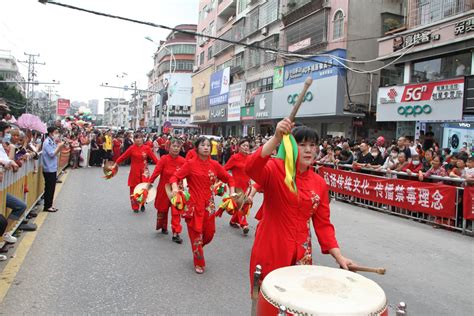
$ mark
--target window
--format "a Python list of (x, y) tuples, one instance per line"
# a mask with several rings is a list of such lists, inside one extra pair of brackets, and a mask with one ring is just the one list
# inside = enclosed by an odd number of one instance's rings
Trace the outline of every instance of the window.
[(267, 0), (267, 2), (260, 6), (259, 11), (259, 26), (260, 28), (270, 24), (278, 19), (279, 7), (279, 1), (277, 0)]
[(403, 83), (404, 71), (404, 64), (399, 64), (395, 65), (392, 65), (388, 67), (381, 70), (381, 77), (380, 86), (382, 87), (396, 85), (401, 84)]
[(261, 87), (260, 90), (262, 92), (271, 91), (273, 88), (273, 76), (269, 77), (261, 79), (260, 86)]
[(237, 7), (237, 13), (239, 14), (246, 9), (249, 5), (249, 0), (238, 0)]
[(209, 46), (208, 49), (207, 54), (208, 52), (208, 60), (212, 59), (213, 55), (212, 56), (213, 52), (212, 53), (213, 46)]
[(207, 5), (203, 7), (203, 19), (206, 19), (208, 15), (209, 9)]
[(333, 23), (333, 39), (338, 39), (343, 37), (344, 35), (344, 14), (342, 10), (338, 10), (335, 14), (334, 16)]
[(411, 27), (428, 24), (438, 21), (445, 18), (469, 11), (472, 7), (471, 0), (414, 0), (409, 13), (409, 16), (411, 16), (410, 23)]
[(204, 63), (205, 60), (204, 51), (200, 53), (199, 58), (199, 65), (205, 64)]
[(208, 30), (208, 35), (214, 36), (215, 35), (214, 28), (215, 24), (213, 20), (209, 25)]
[(296, 46), (300, 47), (303, 41), (308, 42), (308, 44), (303, 47), (292, 50), (295, 51), (316, 47), (321, 44), (327, 41), (327, 29), (326, 16), (323, 10), (303, 19), (299, 22), (291, 25), (287, 28), (285, 33), (286, 39), (286, 45), (287, 50), (291, 50), (291, 48)]
[(157, 57), (157, 62), (159, 63), (162, 59), (164, 57), (170, 55), (170, 50), (175, 55), (180, 54), (184, 54), (195, 55), (196, 45), (190, 44), (178, 44), (176, 45), (171, 45), (167, 46), (160, 51)]
[(472, 65), (471, 66), (472, 56), (470, 52), (464, 52), (431, 59), (413, 63), (411, 77), (411, 82), (425, 82), (438, 80), (451, 78), (470, 74)]

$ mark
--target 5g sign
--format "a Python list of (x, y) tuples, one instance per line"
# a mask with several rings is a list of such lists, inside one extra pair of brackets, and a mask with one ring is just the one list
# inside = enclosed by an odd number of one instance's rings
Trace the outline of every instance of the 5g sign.
[(412, 88), (407, 88), (404, 102), (409, 101), (419, 101), (422, 99), (423, 93), (427, 91), (427, 87), (425, 84), (424, 86)]
[[(287, 102), (292, 105), (294, 105), (296, 102), (298, 98), (299, 94), (297, 93), (293, 94), (290, 94), (287, 98)], [(308, 91), (303, 99), (303, 102), (311, 102), (313, 99), (313, 94), (309, 91)]]

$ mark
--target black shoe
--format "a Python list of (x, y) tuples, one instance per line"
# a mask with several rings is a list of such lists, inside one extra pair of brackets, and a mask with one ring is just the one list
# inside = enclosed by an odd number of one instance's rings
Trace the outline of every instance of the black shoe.
[(172, 237), (172, 241), (179, 244), (182, 244), (183, 240), (182, 239), (179, 235), (180, 234), (176, 234), (176, 235)]
[(27, 223), (25, 224), (21, 224), (19, 227), (20, 230), (27, 231), (36, 231), (37, 229), (37, 225), (33, 223)]
[(229, 222), (229, 225), (234, 228), (239, 228), (239, 225), (235, 223)]
[(162, 234), (167, 235), (168, 235), (168, 230), (166, 229), (162, 229), (161, 232)]
[(145, 212), (145, 205), (142, 205), (140, 209), (141, 212)]
[(245, 227), (241, 230), (243, 230), (243, 234), (246, 235), (249, 233), (249, 229), (248, 226)]
[(133, 210), (133, 209), (131, 210), (135, 213), (139, 213), (139, 210)]
[(61, 180), (56, 180), (57, 185), (58, 184), (63, 183)]

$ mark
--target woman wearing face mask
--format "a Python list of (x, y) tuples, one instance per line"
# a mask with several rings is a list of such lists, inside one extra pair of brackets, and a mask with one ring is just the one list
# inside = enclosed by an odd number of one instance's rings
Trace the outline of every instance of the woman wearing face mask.
[[(127, 149), (116, 161), (113, 168), (117, 168), (119, 164), (126, 160), (130, 158), (131, 162), (131, 167), (128, 180), (128, 185), (130, 188), (130, 198), (132, 210), (133, 212), (138, 213), (139, 211), (139, 205), (132, 197), (135, 187), (139, 184), (148, 180), (147, 174), (148, 170), (147, 160), (148, 158), (152, 160), (156, 163), (159, 163), (157, 158), (149, 147), (143, 144), (143, 137), (141, 133), (136, 133), (134, 136), (134, 144)], [(142, 213), (145, 210), (144, 204), (141, 209)]]
[(187, 203), (188, 210), (192, 213), (192, 218), (186, 218), (187, 227), (193, 253), (195, 272), (199, 274), (204, 273), (205, 263), (203, 247), (212, 241), (215, 231), (215, 219), (214, 186), (218, 180), (229, 184), (230, 188), (230, 195), (234, 194), (234, 180), (217, 161), (210, 159), (211, 145), (210, 141), (205, 137), (199, 137), (195, 145), (197, 156), (193, 159), (189, 160), (171, 177), (170, 181), (174, 197), (178, 192), (179, 189), (178, 182), (186, 177), (190, 193), (190, 199)]
[[(247, 174), (260, 185), (265, 193), (263, 203), (259, 213), (261, 212), (260, 220), (253, 247), (250, 262), (250, 273), (251, 283), (256, 265), (262, 265), (262, 279), (273, 270), (287, 266), (303, 264), (312, 264), (311, 232), (309, 224), (312, 221), (323, 254), (331, 254), (342, 268), (347, 269), (353, 262), (343, 256), (336, 240), (334, 228), (330, 221), (328, 186), (320, 176), (313, 171), (312, 166), (315, 158), (318, 136), (315, 131), (303, 125), (292, 130), (294, 124), (287, 118), (277, 124), (275, 135), (268, 142), (249, 157), (246, 167)], [(270, 159), (270, 155), (282, 140), (283, 135), (292, 133), (298, 145), (298, 154), (296, 170), (296, 193), (292, 192), (285, 183), (285, 162), (281, 159)]]
[(406, 172), (410, 177), (414, 172), (414, 174), (418, 174), (418, 172), (422, 169), (422, 165), (418, 155), (412, 155), (412, 161), (405, 167), (400, 170), (404, 172)]
[(392, 147), (390, 154), (386, 159), (382, 167), (377, 169), (377, 170), (382, 171), (391, 170), (395, 169), (398, 163), (398, 159), (399, 149), (396, 147)]
[[(232, 172), (232, 175), (235, 181), (235, 187), (240, 189), (246, 194), (249, 187), (250, 178), (245, 171), (245, 167), (248, 156), (250, 149), (250, 144), (248, 140), (244, 138), (245, 139), (240, 140), (239, 145), (238, 153), (231, 156), (230, 160), (225, 164), (224, 169)], [(239, 211), (235, 212), (230, 221), (229, 225), (235, 228), (241, 227), (244, 235), (247, 235), (249, 231), (246, 215)]]
[[(161, 234), (168, 234), (168, 212), (171, 205), (170, 201), (166, 193), (165, 185), (168, 184), (171, 177), (174, 173), (182, 167), (186, 160), (179, 155), (182, 145), (182, 141), (173, 137), (170, 141), (169, 153), (162, 156), (155, 168), (149, 182), (153, 183), (159, 175), (160, 177), (159, 184), (157, 190), (157, 195), (155, 199), (155, 207), (157, 210), (157, 215), (156, 230), (161, 230)], [(180, 221), (180, 214), (178, 213), (174, 214), (172, 208), (172, 219), (171, 224), (173, 236), (172, 240), (177, 243), (181, 244), (182, 240), (179, 235), (182, 231), (182, 227)], [(180, 182), (180, 186), (182, 187), (182, 182)]]

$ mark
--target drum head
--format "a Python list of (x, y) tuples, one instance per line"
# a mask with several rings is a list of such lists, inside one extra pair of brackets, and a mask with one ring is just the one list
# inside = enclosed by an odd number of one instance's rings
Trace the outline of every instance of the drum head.
[[(151, 202), (155, 199), (157, 192), (156, 188), (152, 186), (152, 187), (148, 189), (148, 194), (146, 202), (149, 203)], [(134, 190), (134, 194), (138, 193), (143, 189), (147, 189), (149, 184), (145, 182), (137, 185)]]
[(317, 266), (304, 265), (281, 268), (273, 271), (266, 276), (262, 284), (261, 291), (266, 300), (276, 307), (283, 305), (290, 312), (297, 314), (320, 315), (380, 315), (386, 308), (386, 297), (382, 288), (373, 281), (363, 276), (346, 270)]

